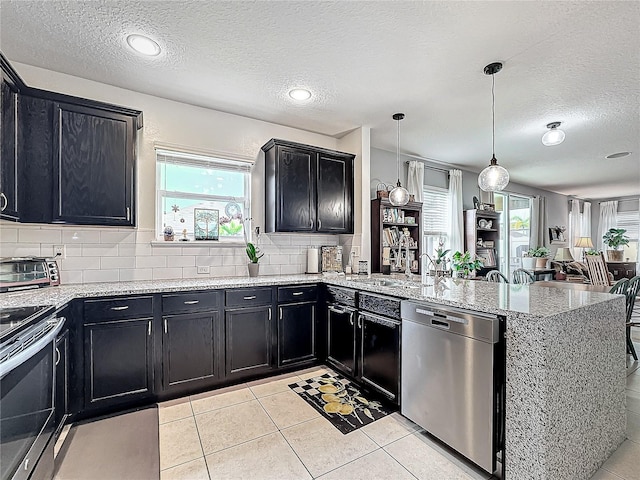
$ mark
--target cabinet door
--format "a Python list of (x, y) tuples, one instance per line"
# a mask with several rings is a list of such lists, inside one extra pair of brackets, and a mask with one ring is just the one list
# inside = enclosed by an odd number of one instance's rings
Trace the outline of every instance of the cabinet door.
[(331, 233), (353, 233), (353, 159), (347, 158), (333, 157), (329, 155), (320, 153), (318, 157), (317, 180), (317, 231)]
[(316, 359), (315, 338), (316, 304), (306, 302), (279, 306), (278, 333), (278, 366), (284, 366), (289, 364), (302, 362)]
[(70, 386), (69, 381), (69, 331), (67, 330), (56, 339), (55, 356), (55, 398), (54, 402), (55, 420), (56, 431), (69, 413), (69, 390)]
[(219, 330), (219, 312), (210, 312), (209, 313), (189, 314), (170, 316), (164, 316), (163, 321), (162, 349), (163, 353), (163, 390), (179, 389), (190, 384), (201, 386), (215, 382), (219, 377), (218, 363), (220, 358), (218, 342), (220, 337)]
[(262, 306), (226, 310), (225, 315), (225, 341), (226, 367), (225, 371), (227, 375), (252, 373), (270, 369), (271, 365), (271, 325), (272, 311), (270, 306)]
[(5, 79), (3, 74), (1, 82), (1, 112), (0, 125), (1, 131), (0, 136), (1, 140), (0, 163), (0, 218), (11, 220), (16, 220), (19, 218), (18, 211), (18, 200), (17, 196), (18, 192), (17, 137), (17, 94)]
[(131, 319), (88, 324), (84, 326), (85, 358), (85, 409), (122, 404), (145, 397), (152, 393), (152, 343), (151, 339), (152, 321), (149, 317), (142, 319)]
[(349, 375), (355, 375), (356, 348), (355, 336), (356, 332), (355, 319), (356, 310), (341, 306), (329, 305), (327, 314), (328, 324), (328, 351), (327, 360), (336, 368)]
[(134, 139), (135, 131), (132, 117), (91, 108), (62, 104), (56, 104), (54, 119), (55, 142), (54, 147), (54, 198), (53, 221), (81, 224), (134, 226), (133, 196), (134, 166)]
[(316, 153), (284, 147), (278, 147), (277, 165), (276, 208), (277, 212), (276, 223), (276, 231), (283, 232), (291, 232), (314, 231), (316, 214), (315, 207), (315, 193)]
[(359, 379), (365, 384), (381, 393), (394, 402), (398, 403), (398, 398), (400, 371), (399, 341), (400, 337), (400, 322), (375, 315), (359, 313), (358, 322), (360, 337)]

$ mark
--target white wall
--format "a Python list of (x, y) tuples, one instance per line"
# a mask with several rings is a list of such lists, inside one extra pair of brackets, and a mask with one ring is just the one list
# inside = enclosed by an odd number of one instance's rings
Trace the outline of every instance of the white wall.
[[(29, 86), (143, 110), (144, 126), (138, 138), (137, 189), (138, 229), (121, 229), (105, 227), (83, 227), (60, 225), (17, 225), (7, 222), (0, 222), (0, 255), (53, 255), (53, 245), (67, 244), (67, 259), (61, 261), (61, 275), (63, 283), (74, 283), (144, 279), (202, 277), (195, 273), (198, 265), (211, 265), (211, 276), (246, 275), (246, 256), (243, 248), (195, 245), (175, 245), (151, 244), (155, 222), (155, 158), (154, 143), (170, 144), (204, 152), (223, 153), (257, 160), (262, 158), (261, 146), (272, 137), (359, 154), (359, 166), (366, 156), (362, 151), (364, 134), (355, 132), (340, 142), (335, 138), (284, 126), (172, 101), (19, 63), (13, 62), (13, 66)], [(298, 235), (262, 234), (254, 239), (266, 254), (261, 261), (261, 272), (267, 274), (303, 273), (306, 267), (305, 251), (308, 246), (337, 245), (340, 238), (329, 235)], [(264, 217), (264, 182), (252, 181), (252, 214), (258, 226)], [(361, 215), (357, 209), (355, 223), (362, 229)], [(339, 143), (345, 147), (355, 147), (354, 151), (339, 147)], [(361, 173), (357, 171), (356, 178), (362, 179)], [(351, 243), (348, 238), (341, 243)]]

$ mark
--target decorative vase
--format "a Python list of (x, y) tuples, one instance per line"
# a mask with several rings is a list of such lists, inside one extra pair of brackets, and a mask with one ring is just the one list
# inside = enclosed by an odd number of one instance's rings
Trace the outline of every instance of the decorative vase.
[(168, 234), (165, 233), (164, 236), (164, 241), (174, 241), (174, 233)]
[(248, 263), (248, 267), (249, 277), (257, 277), (259, 273), (259, 263)]
[(534, 257), (523, 257), (522, 260), (522, 268), (526, 270), (531, 270), (535, 269), (536, 262), (536, 258)]
[(536, 269), (545, 269), (547, 264), (547, 258), (545, 257), (539, 257), (537, 258), (536, 259)]
[(613, 262), (622, 262), (623, 260), (623, 250), (606, 250), (608, 259), (608, 261)]

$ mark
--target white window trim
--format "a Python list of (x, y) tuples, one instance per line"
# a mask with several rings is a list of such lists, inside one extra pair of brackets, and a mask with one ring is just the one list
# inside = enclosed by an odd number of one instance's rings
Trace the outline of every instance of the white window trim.
[[(207, 162), (209, 158), (215, 158), (222, 161), (226, 160), (248, 164), (249, 173), (245, 177), (245, 197), (245, 210), (242, 217), (246, 219), (244, 224), (245, 232), (250, 235), (252, 230), (251, 219), (251, 178), (250, 171), (256, 160), (246, 156), (220, 151), (207, 151), (158, 142), (154, 142), (156, 174), (155, 187), (155, 239), (150, 242), (155, 246), (163, 246), (176, 248), (181, 247), (196, 247), (200, 246), (207, 247), (215, 246), (220, 247), (245, 247), (245, 241), (221, 238), (217, 241), (210, 241), (189, 239), (189, 241), (164, 241), (161, 234), (162, 228), (162, 221), (160, 211), (163, 194), (168, 193), (179, 198), (181, 195), (186, 197), (216, 200), (236, 200), (238, 197), (195, 194), (187, 194), (159, 189), (158, 185), (160, 181), (160, 169), (158, 169), (158, 154), (164, 152), (179, 155), (185, 158), (193, 157), (195, 165), (198, 161)], [(175, 236), (179, 238), (179, 233)]]

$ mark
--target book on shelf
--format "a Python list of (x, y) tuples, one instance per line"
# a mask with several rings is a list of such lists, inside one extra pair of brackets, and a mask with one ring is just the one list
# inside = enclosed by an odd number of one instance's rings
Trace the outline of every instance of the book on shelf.
[(383, 208), (383, 222), (392, 223), (404, 223), (404, 211), (400, 209), (396, 208)]

